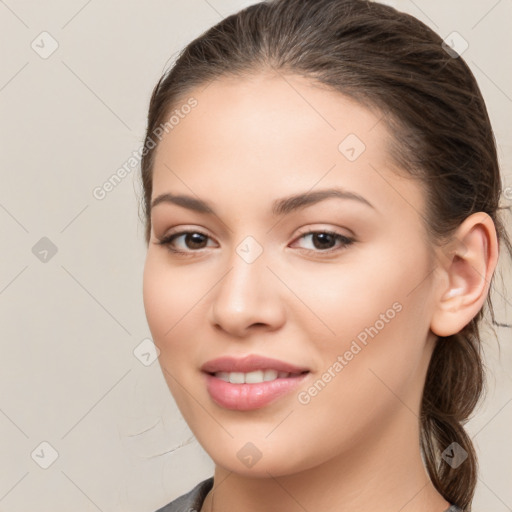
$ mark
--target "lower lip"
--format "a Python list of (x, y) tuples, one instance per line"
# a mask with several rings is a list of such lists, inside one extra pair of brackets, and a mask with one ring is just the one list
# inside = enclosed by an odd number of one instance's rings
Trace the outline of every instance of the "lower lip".
[(246, 384), (235, 384), (227, 382), (210, 374), (206, 374), (207, 390), (213, 400), (221, 407), (232, 410), (245, 411), (258, 409), (267, 405), (282, 396), (291, 392), (301, 384), (308, 374), (308, 372), (296, 377), (282, 378), (260, 383)]

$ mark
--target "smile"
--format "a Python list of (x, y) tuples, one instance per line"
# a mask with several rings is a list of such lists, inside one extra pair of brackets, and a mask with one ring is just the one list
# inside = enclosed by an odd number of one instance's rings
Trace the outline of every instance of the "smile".
[(245, 373), (241, 372), (215, 372), (214, 377), (233, 384), (253, 384), (274, 381), (274, 380), (292, 377), (297, 377), (301, 374), (299, 372), (294, 374), (289, 372), (279, 371), (272, 369), (268, 369), (264, 370), (258, 370)]
[(252, 354), (242, 357), (233, 357), (227, 356), (208, 361), (201, 368), (205, 381), (206, 389), (212, 400), (216, 405), (228, 410), (247, 411), (262, 408), (295, 390), (304, 380), (310, 372), (308, 368), (264, 356)]

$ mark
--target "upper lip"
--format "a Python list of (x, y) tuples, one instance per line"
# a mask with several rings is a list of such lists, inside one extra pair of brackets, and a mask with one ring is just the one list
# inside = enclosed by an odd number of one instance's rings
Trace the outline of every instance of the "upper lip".
[(299, 367), (286, 362), (258, 355), (250, 355), (240, 358), (226, 356), (208, 361), (200, 368), (204, 372), (210, 373), (225, 372), (239, 372), (246, 373), (257, 370), (263, 370), (270, 369), (290, 373), (301, 373), (309, 370), (304, 367)]

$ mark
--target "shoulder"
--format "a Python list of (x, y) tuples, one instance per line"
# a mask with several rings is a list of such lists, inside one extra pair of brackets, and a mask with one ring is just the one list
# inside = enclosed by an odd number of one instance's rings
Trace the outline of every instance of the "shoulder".
[(213, 486), (213, 476), (196, 485), (194, 488), (187, 493), (179, 497), (163, 507), (157, 510), (156, 512), (199, 512), (206, 496)]

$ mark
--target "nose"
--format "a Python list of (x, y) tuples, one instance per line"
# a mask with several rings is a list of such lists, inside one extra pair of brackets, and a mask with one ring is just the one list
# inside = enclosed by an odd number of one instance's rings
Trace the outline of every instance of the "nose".
[(230, 260), (228, 269), (212, 291), (212, 299), (208, 314), (209, 320), (213, 326), (235, 337), (244, 338), (255, 330), (274, 331), (283, 325), (285, 318), (285, 309), (282, 295), (284, 291), (283, 285), (269, 267), (263, 252), (256, 260), (251, 262), (235, 252)]

